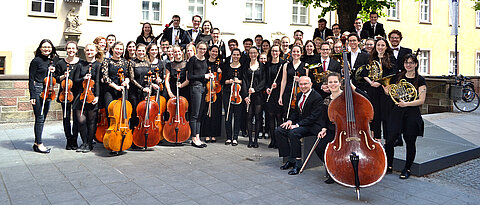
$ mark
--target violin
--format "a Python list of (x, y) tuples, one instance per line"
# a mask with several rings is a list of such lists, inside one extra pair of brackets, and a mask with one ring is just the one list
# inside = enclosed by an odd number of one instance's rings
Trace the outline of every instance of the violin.
[(180, 76), (180, 72), (181, 72), (180, 68), (177, 68), (177, 76), (176, 97), (170, 98), (167, 103), (167, 111), (169, 114), (169, 119), (165, 124), (163, 130), (163, 135), (167, 141), (175, 144), (180, 143), (186, 141), (190, 137), (191, 133), (190, 125), (188, 121), (185, 117), (185, 114), (188, 110), (188, 101), (184, 97), (179, 95), (179, 87), (178, 87)]
[[(296, 98), (297, 94), (301, 92), (297, 82), (294, 78), (293, 82), (292, 89), (290, 96), (289, 105), (290, 105), (287, 112), (287, 118), (289, 117), (290, 111), (291, 109), (295, 109), (296, 105)], [(295, 77), (296, 76), (300, 77), (300, 74), (297, 70), (296, 73)]]
[(89, 70), (88, 74), (90, 74), (90, 77), (89, 77), (82, 82), (82, 87), (83, 85), (84, 92), (82, 92), (80, 96), (80, 100), (82, 101), (81, 115), (83, 115), (83, 112), (86, 101), (88, 103), (92, 103), (95, 98), (95, 97), (92, 90), (93, 89), (95, 84), (94, 80), (91, 79), (91, 73), (92, 65), (90, 62), (89, 66)]
[(158, 114), (159, 110), (159, 106), (156, 101), (151, 99), (152, 79), (153, 74), (150, 70), (146, 76), (149, 87), (149, 91), (146, 100), (141, 101), (137, 106), (136, 110), (137, 112), (137, 116), (140, 122), (133, 132), (133, 143), (137, 146), (142, 147), (143, 145), (145, 151), (148, 147), (152, 147), (158, 144), (161, 140), (160, 133), (157, 126), (155, 126), (155, 119)]
[(330, 142), (327, 146), (325, 153), (325, 165), (328, 172), (335, 181), (342, 185), (349, 187), (355, 187), (358, 200), (360, 197), (360, 187), (367, 187), (373, 185), (378, 182), (384, 177), (387, 168), (385, 151), (381, 143), (373, 139), (370, 133), (369, 123), (373, 118), (374, 113), (373, 108), (369, 100), (353, 90), (350, 81), (349, 67), (345, 49), (343, 55), (345, 73), (344, 71), (345, 87), (343, 93), (333, 100), (330, 104), (328, 110), (329, 119), (335, 124), (336, 128), (334, 141)]
[[(108, 110), (110, 121), (110, 125), (106, 132), (103, 140), (104, 146), (107, 149), (118, 154), (129, 148), (131, 145), (133, 140), (132, 137), (132, 133), (129, 127), (129, 122), (132, 112), (132, 106), (130, 102), (126, 98), (126, 87), (123, 85), (122, 96), (120, 99), (114, 100), (108, 105)], [(124, 71), (121, 67), (118, 71), (120, 82), (123, 82), (125, 78), (124, 75)]]
[(103, 143), (103, 139), (105, 135), (106, 131), (106, 130), (108, 127), (108, 119), (106, 115), (105, 108), (101, 108), (103, 109), (99, 109), (97, 117), (97, 127), (95, 135), (96, 140), (101, 143)]
[[(216, 102), (217, 98), (216, 93), (216, 85), (213, 78), (210, 78), (209, 81), (206, 86), (207, 92), (208, 92), (205, 97), (205, 101), (210, 104), (209, 105), (207, 114), (210, 118), (211, 116), (211, 107), (213, 102)], [(208, 67), (210, 75), (211, 73), (212, 75), (211, 67)]]
[[(53, 77), (53, 73), (48, 68), (48, 72), (47, 75), (44, 79), (44, 84), (45, 88), (44, 89), (41, 93), (40, 96), (43, 100), (42, 104), (41, 113), (43, 113), (44, 108), (46, 99), (47, 100), (54, 100), (56, 96), (54, 89), (54, 87), (56, 83), (56, 79), (54, 78)], [(53, 61), (51, 59), (49, 66), (49, 68), (53, 65)]]
[(65, 78), (61, 83), (62, 93), (61, 91), (58, 97), (58, 98), (60, 102), (64, 102), (65, 110), (64, 114), (64, 118), (66, 118), (66, 114), (67, 104), (68, 102), (72, 102), (74, 97), (72, 92), (71, 89), (73, 86), (73, 82), (69, 77), (70, 70), (69, 68), (70, 66), (67, 62), (66, 74)]
[(235, 70), (234, 73), (234, 80), (231, 86), (231, 90), (229, 100), (230, 98), (230, 102), (228, 104), (226, 119), (227, 122), (229, 118), (229, 113), (231, 104), (239, 105), (242, 101), (242, 99), (240, 95), (241, 85), (237, 83), (234, 82), (239, 79), (237, 77), (238, 70)]

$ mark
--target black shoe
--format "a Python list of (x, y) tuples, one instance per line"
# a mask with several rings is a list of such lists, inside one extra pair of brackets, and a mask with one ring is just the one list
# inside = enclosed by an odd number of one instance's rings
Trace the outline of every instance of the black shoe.
[(197, 148), (204, 148), (203, 144), (198, 145), (196, 144), (195, 144), (192, 140), (191, 145)]
[(209, 139), (205, 139), (205, 140), (206, 143), (210, 143), (212, 141)]
[(85, 150), (86, 148), (86, 144), (82, 144), (81, 146), (76, 149), (76, 152), (81, 152)]
[(44, 153), (46, 153), (44, 154), (50, 153), (51, 148), (47, 148), (46, 150), (40, 150), (38, 146), (39, 145), (34, 144), (33, 147), (32, 147), (35, 152)]
[(295, 162), (293, 162), (287, 161), (284, 165), (279, 168), (282, 170), (286, 170), (295, 166)]
[(247, 146), (247, 148), (252, 148), (253, 147), (253, 143), (251, 142), (249, 142)]
[(391, 174), (393, 171), (393, 169), (390, 165), (388, 168), (387, 166), (386, 174)]
[(71, 140), (71, 145), (70, 143), (71, 147), (70, 145), (71, 150), (75, 150), (78, 149), (77, 138)]
[(270, 143), (268, 146), (268, 148), (273, 148), (274, 147), (273, 143)]
[(399, 177), (401, 179), (408, 179), (410, 175), (411, 171), (406, 169), (403, 169)]
[(226, 140), (225, 143), (225, 145), (229, 145), (233, 143), (232, 142), (231, 140)]
[(216, 143), (216, 139), (215, 138), (211, 138), (210, 142), (212, 143)]
[(237, 146), (238, 144), (237, 140), (233, 140), (232, 142), (232, 146)]
[(254, 148), (258, 148), (259, 147), (258, 142), (254, 142), (253, 144), (252, 142), (252, 147)]
[(263, 137), (264, 136), (260, 135), (259, 134), (258, 139), (263, 139)]
[(90, 152), (93, 148), (93, 145), (89, 145), (88, 143), (84, 143), (86, 144), (82, 144), (84, 145), (84, 150), (83, 148), (82, 153), (86, 153)]
[(295, 175), (299, 174), (299, 172), (301, 168), (297, 166), (293, 166), (295, 167), (287, 173), (290, 175)]
[(72, 140), (71, 140), (67, 138), (66, 146), (66, 150), (71, 150), (72, 149), (71, 146)]
[(329, 174), (327, 180), (323, 181), (327, 184), (333, 184), (335, 181), (334, 182), (333, 177), (332, 179), (330, 175)]

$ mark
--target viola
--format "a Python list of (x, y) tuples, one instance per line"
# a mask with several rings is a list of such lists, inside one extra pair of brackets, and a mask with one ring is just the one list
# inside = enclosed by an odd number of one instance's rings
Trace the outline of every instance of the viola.
[[(41, 113), (43, 113), (44, 108), (46, 99), (47, 100), (54, 100), (56, 96), (54, 89), (54, 87), (56, 83), (56, 79), (54, 77), (53, 79), (53, 74), (49, 69), (47, 75), (44, 79), (44, 84), (45, 88), (44, 89), (41, 93), (40, 96), (43, 100), (42, 104)], [(49, 68), (53, 65), (53, 61), (51, 59), (49, 66)]]
[(163, 135), (165, 139), (169, 142), (174, 143), (180, 143), (185, 141), (191, 136), (191, 131), (189, 123), (185, 117), (185, 114), (188, 110), (188, 102), (183, 96), (179, 96), (179, 87), (178, 87), (180, 76), (180, 72), (181, 72), (179, 68), (177, 68), (177, 77), (176, 96), (168, 100), (167, 105), (167, 111), (169, 114), (169, 118), (165, 125), (163, 129)]
[[(220, 82), (222, 78), (222, 73), (220, 72), (214, 72), (215, 79), (214, 77), (215, 89), (216, 93), (220, 93), (222, 89), (221, 83)], [(218, 57), (216, 61), (217, 66), (217, 70), (218, 68), (220, 63), (220, 59)]]
[(82, 101), (81, 115), (83, 115), (83, 112), (86, 101), (88, 103), (92, 103), (95, 98), (95, 97), (92, 90), (93, 90), (95, 83), (95, 81), (91, 79), (91, 72), (92, 66), (91, 62), (89, 66), (89, 70), (88, 74), (90, 74), (90, 77), (86, 79), (82, 82), (82, 87), (83, 85), (84, 92), (82, 92), (80, 96), (80, 100)]
[[(120, 99), (114, 100), (108, 105), (108, 110), (110, 122), (110, 126), (106, 131), (103, 141), (105, 148), (113, 152), (117, 152), (117, 154), (127, 149), (131, 146), (133, 140), (132, 137), (132, 133), (129, 127), (129, 122), (132, 112), (132, 106), (130, 102), (126, 98), (126, 87), (123, 85), (122, 96)], [(124, 72), (121, 67), (118, 71), (120, 82), (124, 82)]]
[[(209, 81), (206, 86), (207, 92), (208, 92), (205, 97), (205, 101), (210, 104), (209, 105), (207, 114), (210, 118), (211, 116), (211, 107), (213, 102), (216, 102), (217, 98), (216, 93), (216, 85), (213, 78), (210, 78)], [(212, 74), (211, 67), (209, 67), (209, 73)]]
[(146, 100), (141, 101), (137, 106), (136, 110), (137, 112), (137, 116), (140, 122), (133, 132), (133, 143), (137, 146), (142, 147), (143, 145), (145, 151), (148, 147), (152, 147), (158, 144), (161, 140), (160, 133), (157, 126), (155, 126), (155, 119), (159, 111), (159, 107), (158, 103), (150, 98), (152, 86), (152, 79), (153, 73), (149, 71), (146, 77), (149, 87), (149, 91)]
[[(239, 83), (235, 83), (235, 81), (234, 81), (231, 87), (231, 93), (230, 102), (236, 105), (241, 104), (242, 100), (240, 93), (241, 89), (241, 85)], [(237, 74), (238, 76), (238, 71), (235, 71), (234, 74), (234, 80), (238, 79)]]
[(108, 117), (107, 119), (105, 108), (101, 108), (103, 109), (99, 109), (97, 117), (97, 127), (95, 135), (96, 140), (101, 143), (103, 143), (103, 139), (105, 135), (106, 131), (106, 130), (108, 127)]
[(325, 153), (325, 164), (327, 170), (335, 181), (342, 185), (349, 187), (355, 187), (357, 194), (357, 200), (360, 196), (360, 187), (367, 187), (373, 185), (378, 182), (384, 177), (387, 168), (385, 151), (381, 143), (373, 139), (370, 134), (369, 122), (373, 119), (374, 112), (371, 103), (364, 97), (353, 90), (350, 81), (349, 67), (347, 57), (346, 50), (344, 50), (343, 57), (345, 70), (344, 75), (345, 88), (342, 94), (333, 100), (330, 104), (328, 110), (329, 119), (335, 124), (336, 128), (334, 141), (330, 142), (327, 146)]
[[(295, 109), (296, 105), (296, 98), (297, 94), (301, 92), (299, 87), (298, 86), (298, 82), (294, 79), (292, 84), (292, 88), (290, 96), (289, 105), (290, 105), (287, 112), (287, 118), (289, 117), (290, 111), (291, 109)], [(300, 74), (297, 70), (296, 75), (296, 76), (300, 77)]]

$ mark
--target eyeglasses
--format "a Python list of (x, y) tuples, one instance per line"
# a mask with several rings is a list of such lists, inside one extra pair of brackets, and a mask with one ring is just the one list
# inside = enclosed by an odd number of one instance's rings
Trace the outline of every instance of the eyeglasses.
[(414, 65), (416, 63), (414, 62), (410, 62), (408, 61), (403, 64), (411, 65)]
[(51, 49), (53, 47), (49, 46), (43, 46), (40, 48), (47, 49)]
[(367, 46), (374, 46), (374, 44), (364, 44)]
[(331, 28), (334, 30), (340, 30), (340, 28)]
[(397, 40), (401, 38), (399, 37), (390, 37), (390, 39), (392, 39)]

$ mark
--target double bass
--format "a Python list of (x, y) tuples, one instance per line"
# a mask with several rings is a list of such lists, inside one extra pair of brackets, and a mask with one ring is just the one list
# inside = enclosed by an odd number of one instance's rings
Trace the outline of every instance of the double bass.
[[(104, 147), (114, 153), (119, 154), (130, 147), (133, 141), (132, 137), (132, 133), (129, 127), (129, 122), (132, 112), (132, 106), (130, 102), (126, 100), (127, 96), (126, 91), (127, 88), (124, 85), (122, 91), (122, 96), (120, 99), (114, 100), (108, 105), (108, 112), (110, 120), (110, 126), (106, 131), (105, 135), (103, 139)], [(118, 71), (120, 82), (123, 82), (125, 78), (124, 75), (124, 71), (121, 67)]]
[(167, 111), (169, 114), (169, 119), (165, 124), (163, 130), (163, 135), (165, 139), (169, 142), (177, 144), (185, 141), (191, 136), (191, 131), (189, 123), (185, 117), (185, 114), (188, 110), (188, 101), (184, 97), (179, 95), (179, 88), (178, 86), (180, 78), (180, 72), (181, 72), (180, 68), (177, 68), (176, 96), (168, 100), (167, 105)]
[(328, 114), (330, 121), (334, 122), (336, 128), (334, 140), (328, 144), (325, 153), (325, 165), (328, 172), (335, 181), (340, 184), (349, 187), (354, 187), (357, 194), (357, 199), (360, 200), (360, 188), (371, 186), (378, 182), (384, 177), (387, 168), (385, 151), (381, 143), (373, 139), (370, 133), (369, 123), (373, 118), (373, 108), (368, 99), (353, 90), (350, 81), (349, 66), (346, 51), (344, 49), (343, 58), (345, 71), (344, 76), (345, 87), (344, 92), (331, 102), (328, 109)]
[(141, 101), (137, 106), (136, 111), (140, 122), (133, 132), (133, 142), (136, 146), (141, 147), (143, 146), (146, 151), (148, 147), (152, 147), (158, 144), (161, 140), (160, 133), (157, 126), (155, 126), (155, 119), (159, 111), (159, 106), (156, 101), (151, 99), (152, 77), (153, 74), (150, 70), (146, 76), (149, 87), (149, 91), (146, 100)]

